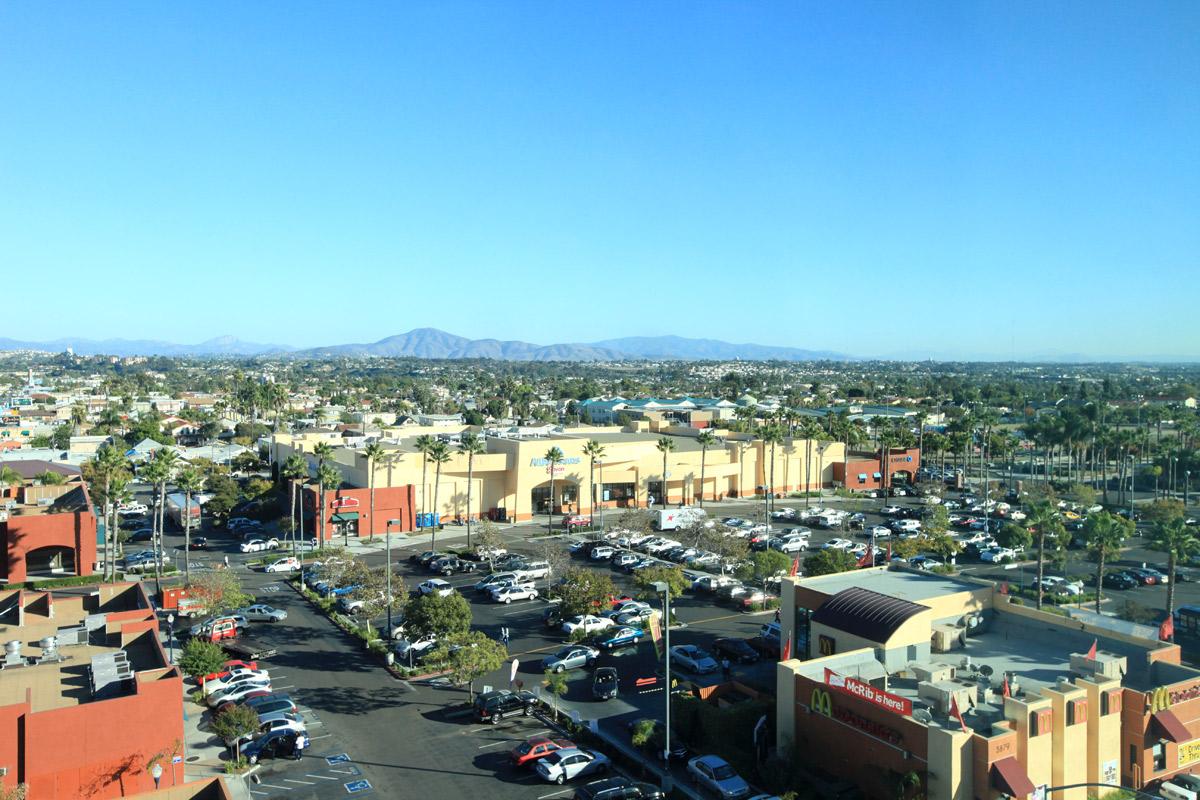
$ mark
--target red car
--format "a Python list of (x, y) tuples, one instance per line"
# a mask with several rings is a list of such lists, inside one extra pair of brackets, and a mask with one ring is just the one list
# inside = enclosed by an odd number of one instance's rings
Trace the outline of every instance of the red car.
[(520, 767), (532, 765), (536, 761), (558, 750), (572, 748), (576, 746), (572, 741), (563, 739), (551, 739), (540, 736), (527, 739), (510, 752), (510, 759), (514, 767)]
[(253, 669), (258, 669), (258, 665), (257, 661), (234, 660), (229, 660), (224, 663), (224, 669), (220, 671), (207, 674), (203, 676), (198, 680), (202, 686), (209, 681), (227, 676), (232, 670), (240, 668)]
[(218, 716), (228, 710), (238, 705), (242, 705), (248, 700), (255, 698), (268, 696), (273, 693), (268, 689), (248, 693), (238, 701), (228, 701), (217, 706), (213, 713), (214, 717)]

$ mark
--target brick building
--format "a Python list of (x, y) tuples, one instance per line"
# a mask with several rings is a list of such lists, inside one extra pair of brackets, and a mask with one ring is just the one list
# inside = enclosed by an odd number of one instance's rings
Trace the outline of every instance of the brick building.
[[(375, 519), (370, 520), (371, 492), (365, 488), (346, 488), (326, 489), (324, 516), (326, 540), (343, 534), (356, 537), (366, 537), (372, 534), (383, 535), (387, 532), (387, 521), (395, 519), (401, 520), (401, 525), (391, 527), (391, 533), (413, 531), (416, 527), (414, 486), (380, 487), (375, 490)], [(320, 532), (316, 511), (320, 503), (320, 494), (315, 487), (309, 486), (304, 489), (302, 500), (306, 537), (317, 537)]]
[(834, 484), (852, 490), (870, 490), (893, 486), (895, 484), (912, 484), (920, 467), (920, 450), (916, 448), (890, 449), (887, 454), (886, 469), (880, 453), (848, 453), (845, 460), (833, 463), (833, 476)]
[[(95, 571), (97, 563), (97, 524), (86, 485), (78, 468), (39, 460), (3, 462), (0, 466), (11, 468), (20, 478), (0, 485), (0, 534), (3, 538), (6, 556), (0, 560), (0, 578), (10, 583), (22, 582), (31, 577), (90, 575)], [(44, 480), (46, 472), (61, 476), (61, 483)]]
[(148, 767), (157, 757), (164, 766), (163, 786), (183, 784), (183, 689), (181, 673), (169, 663), (159, 641), (158, 622), (140, 583), (118, 583), (49, 592), (16, 590), (0, 593), (0, 623), (5, 641), (0, 673), (0, 765), (6, 769), (0, 783), (7, 789), (26, 782), (30, 797), (39, 800), (69, 800), (126, 796), (155, 789)]

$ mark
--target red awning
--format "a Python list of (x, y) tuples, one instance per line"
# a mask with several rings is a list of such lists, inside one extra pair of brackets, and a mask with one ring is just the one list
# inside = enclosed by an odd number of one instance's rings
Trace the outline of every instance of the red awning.
[(1015, 798), (1021, 798), (1026, 797), (1035, 791), (1035, 787), (1020, 764), (1015, 757), (1007, 757), (994, 763), (991, 768), (991, 779), (995, 788)]
[(1178, 744), (1190, 741), (1195, 738), (1177, 716), (1168, 708), (1153, 714), (1152, 719), (1158, 731), (1167, 739)]

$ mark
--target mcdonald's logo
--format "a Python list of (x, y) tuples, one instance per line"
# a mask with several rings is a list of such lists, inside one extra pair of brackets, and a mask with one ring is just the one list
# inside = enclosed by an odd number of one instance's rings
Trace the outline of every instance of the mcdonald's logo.
[(832, 717), (832, 702), (829, 692), (820, 688), (814, 688), (811, 699), (811, 706), (814, 711), (828, 717)]
[(1148, 697), (1149, 709), (1151, 714), (1168, 709), (1171, 705), (1169, 693), (1165, 687), (1158, 687), (1151, 692)]

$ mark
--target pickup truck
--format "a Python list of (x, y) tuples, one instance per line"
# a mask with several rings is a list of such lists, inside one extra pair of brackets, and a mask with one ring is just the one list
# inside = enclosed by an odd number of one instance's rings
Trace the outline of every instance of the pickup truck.
[(221, 647), (234, 658), (256, 661), (274, 656), (278, 653), (275, 648), (251, 637), (246, 637), (239, 639), (221, 641)]

